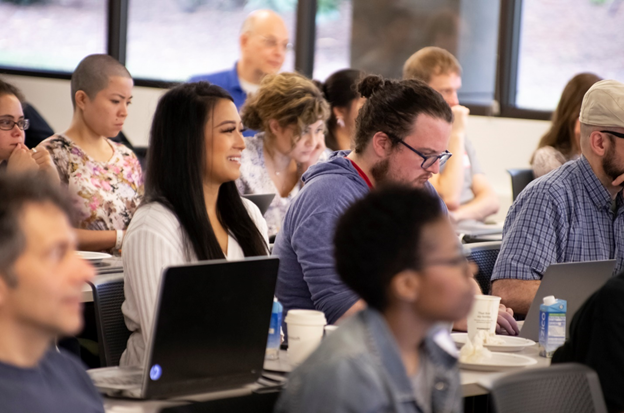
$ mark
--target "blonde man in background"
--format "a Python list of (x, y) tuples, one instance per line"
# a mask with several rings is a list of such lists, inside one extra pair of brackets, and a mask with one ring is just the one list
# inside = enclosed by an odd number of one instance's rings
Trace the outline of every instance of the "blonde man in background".
[(426, 47), (413, 54), (406, 62), (403, 71), (403, 79), (418, 79), (424, 81), (435, 90), (441, 94), (452, 110), (454, 118), (448, 150), (455, 155), (449, 159), (438, 175), (434, 175), (430, 181), (446, 204), (449, 210), (449, 215), (456, 221), (473, 220), (482, 221), (489, 216), (498, 212), (499, 206), (498, 198), (494, 190), (488, 181), (477, 159), (475, 149), (466, 136), (469, 109), (459, 104), (457, 93), (462, 84), (461, 75), (462, 69), (456, 58), (446, 50), (436, 47)]

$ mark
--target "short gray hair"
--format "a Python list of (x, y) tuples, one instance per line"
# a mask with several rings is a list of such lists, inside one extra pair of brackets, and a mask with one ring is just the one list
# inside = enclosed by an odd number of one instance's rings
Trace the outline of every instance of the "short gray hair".
[(26, 237), (21, 226), (21, 217), (25, 208), (29, 204), (37, 204), (50, 203), (54, 205), (70, 217), (71, 213), (71, 206), (69, 196), (57, 187), (59, 186), (38, 173), (25, 173), (21, 174), (1, 173), (0, 178), (0, 277), (4, 279), (7, 284), (12, 287), (18, 283), (13, 270), (13, 266), (26, 247)]

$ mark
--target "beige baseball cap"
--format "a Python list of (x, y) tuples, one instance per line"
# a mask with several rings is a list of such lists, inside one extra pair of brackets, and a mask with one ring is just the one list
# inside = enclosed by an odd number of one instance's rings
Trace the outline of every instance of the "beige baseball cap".
[(615, 127), (624, 128), (624, 84), (614, 80), (603, 80), (594, 84), (585, 94), (582, 103), (580, 114), (580, 122), (589, 125), (607, 127)]

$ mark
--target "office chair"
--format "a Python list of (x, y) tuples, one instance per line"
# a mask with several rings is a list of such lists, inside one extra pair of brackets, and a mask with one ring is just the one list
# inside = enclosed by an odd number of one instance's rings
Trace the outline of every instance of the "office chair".
[(533, 170), (531, 169), (508, 169), (507, 172), (511, 175), (512, 191), (512, 201), (514, 201), (523, 189), (534, 179)]
[(496, 262), (501, 246), (501, 241), (494, 241), (492, 242), (486, 242), (467, 244), (464, 247), (466, 252), (470, 254), (470, 258), (477, 264), (479, 270), (475, 278), (481, 289), (484, 294), (489, 294), (491, 287), (491, 278), (494, 266)]
[(491, 393), (495, 408), (497, 413), (606, 413), (607, 411), (597, 374), (587, 366), (574, 363), (566, 363), (538, 369), (531, 369), (505, 376), (495, 381), (492, 385)]
[(90, 284), (93, 290), (93, 295), (99, 348), (101, 367), (118, 366), (122, 352), (126, 349), (128, 339), (131, 333), (126, 327), (123, 315), (121, 309), (124, 299), (124, 284), (123, 273), (98, 275)]

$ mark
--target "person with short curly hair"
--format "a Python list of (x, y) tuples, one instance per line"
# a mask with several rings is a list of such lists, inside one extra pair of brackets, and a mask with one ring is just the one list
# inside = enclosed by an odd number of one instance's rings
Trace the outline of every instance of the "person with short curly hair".
[(318, 87), (311, 81), (296, 73), (283, 73), (276, 75), (269, 75), (264, 78), (258, 91), (248, 99), (241, 112), (241, 117), (244, 125), (260, 132), (253, 137), (245, 138), (246, 147), (242, 155), (241, 176), (236, 182), (241, 194), (254, 194), (275, 193), (276, 195), (265, 214), (270, 236), (274, 235), (279, 231), (285, 213), (292, 200), (298, 193), (302, 186), (301, 177), (309, 166), (317, 162), (325, 150), (324, 138), (325, 122), (329, 115), (329, 107)]

